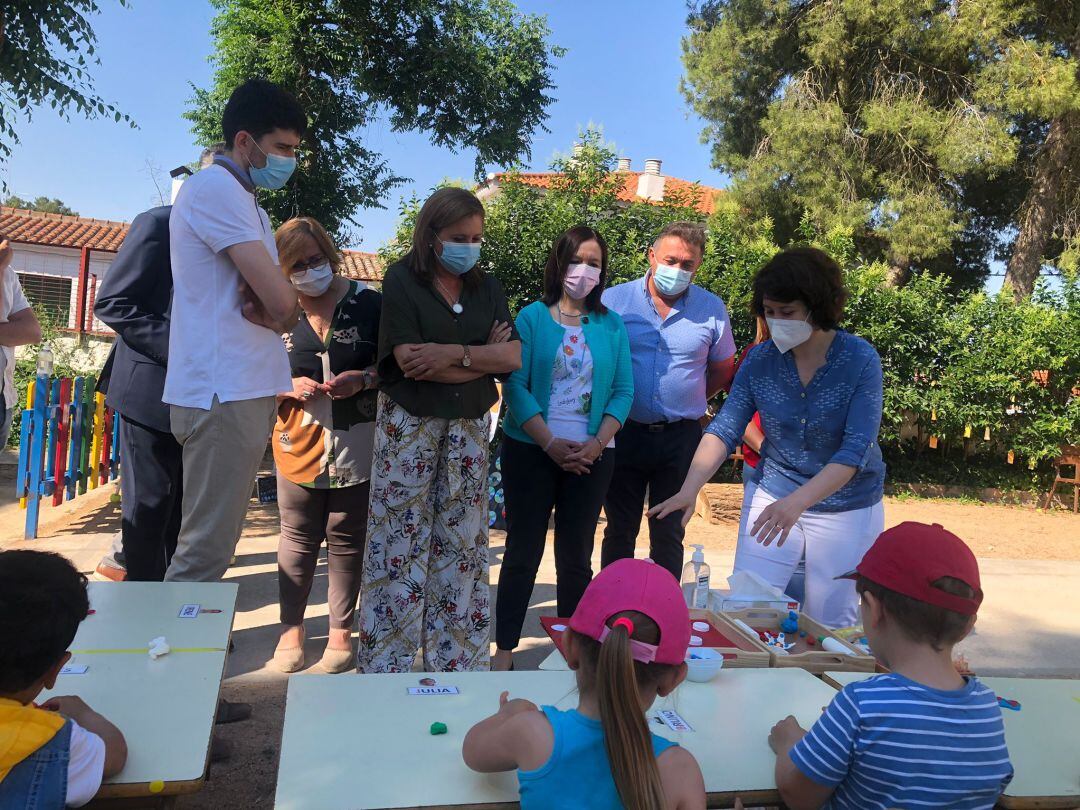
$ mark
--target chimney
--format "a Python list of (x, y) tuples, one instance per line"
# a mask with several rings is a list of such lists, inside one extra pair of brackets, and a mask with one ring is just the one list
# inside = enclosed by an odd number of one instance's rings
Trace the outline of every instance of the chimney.
[(171, 193), (170, 204), (174, 204), (180, 188), (187, 177), (192, 175), (191, 170), (185, 166), (180, 166), (170, 172), (170, 177), (172, 178), (171, 187)]
[(637, 196), (648, 200), (657, 201), (663, 200), (664, 195), (665, 177), (660, 173), (661, 159), (646, 159), (644, 172), (638, 178)]
[(628, 157), (621, 157), (618, 160), (617, 171), (631, 171), (631, 159)]

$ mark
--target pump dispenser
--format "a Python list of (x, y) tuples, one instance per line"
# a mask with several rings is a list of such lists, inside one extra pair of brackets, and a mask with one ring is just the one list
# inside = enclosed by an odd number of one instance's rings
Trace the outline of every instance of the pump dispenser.
[(709, 596), (711, 568), (704, 560), (703, 545), (693, 544), (694, 551), (690, 561), (686, 563), (682, 571), (681, 584), (688, 607), (702, 609), (707, 609)]

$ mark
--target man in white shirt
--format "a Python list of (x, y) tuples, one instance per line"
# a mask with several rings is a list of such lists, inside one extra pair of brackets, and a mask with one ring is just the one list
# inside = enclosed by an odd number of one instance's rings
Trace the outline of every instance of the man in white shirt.
[(35, 344), (41, 341), (41, 327), (24, 294), (15, 271), (10, 267), (13, 251), (9, 241), (0, 234), (0, 367), (2, 371), (2, 396), (0, 402), (4, 415), (0, 422), (0, 450), (7, 446), (13, 418), (19, 403), (19, 395), (14, 386), (15, 348), (21, 345)]
[(183, 500), (181, 526), (176, 549), (166, 573), (166, 581), (217, 581), (224, 575), (240, 535), (254, 481), (272, 429), (278, 393), (291, 390), (290, 364), (280, 335), (297, 322), (297, 294), (280, 269), (270, 220), (255, 198), (255, 187), (282, 188), (295, 168), (295, 153), (306, 127), (306, 115), (294, 97), (268, 81), (252, 79), (237, 87), (226, 105), (222, 121), (226, 152), (184, 183), (173, 205), (169, 223), (173, 290), (168, 365), (163, 400), (170, 405), (171, 430), (183, 449)]

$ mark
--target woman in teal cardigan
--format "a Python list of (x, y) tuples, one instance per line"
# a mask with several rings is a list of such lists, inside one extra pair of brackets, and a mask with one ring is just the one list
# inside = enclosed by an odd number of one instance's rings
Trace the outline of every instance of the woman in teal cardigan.
[(602, 237), (590, 227), (578, 226), (563, 234), (553, 246), (544, 271), (544, 298), (525, 307), (515, 320), (522, 344), (522, 365), (503, 386), (506, 403), (502, 465), (507, 525), (507, 536), (496, 602), (496, 652), (491, 668), (498, 670), (510, 669), (545, 545), (548, 522), (554, 509), (558, 616), (570, 617), (592, 577), (591, 559), (596, 525), (613, 470), (613, 438), (626, 419), (634, 396), (628, 335), (620, 317), (600, 302), (607, 274), (608, 249)]

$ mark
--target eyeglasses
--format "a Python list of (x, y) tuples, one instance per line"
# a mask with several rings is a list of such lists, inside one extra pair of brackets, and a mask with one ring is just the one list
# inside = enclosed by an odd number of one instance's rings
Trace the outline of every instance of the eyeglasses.
[(295, 262), (293, 266), (293, 271), (305, 271), (319, 266), (323, 264), (328, 260), (321, 253), (317, 255), (308, 258), (308, 259)]

